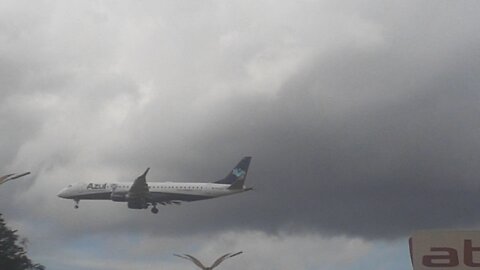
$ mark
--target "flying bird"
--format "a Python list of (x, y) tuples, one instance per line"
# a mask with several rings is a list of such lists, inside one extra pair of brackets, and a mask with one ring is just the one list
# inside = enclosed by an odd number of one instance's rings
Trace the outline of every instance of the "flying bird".
[(233, 254), (232, 253), (228, 253), (220, 257), (209, 267), (204, 266), (199, 260), (192, 256), (188, 254), (178, 255), (180, 254), (175, 254), (173, 255), (187, 260), (189, 260), (193, 262), (193, 263), (203, 270), (212, 270), (225, 260), (232, 257), (239, 255), (243, 253), (243, 251), (238, 252)]
[(26, 172), (18, 175), (14, 174), (8, 174), (0, 177), (0, 185), (5, 183), (11, 180), (13, 180), (24, 176), (30, 174), (30, 172)]

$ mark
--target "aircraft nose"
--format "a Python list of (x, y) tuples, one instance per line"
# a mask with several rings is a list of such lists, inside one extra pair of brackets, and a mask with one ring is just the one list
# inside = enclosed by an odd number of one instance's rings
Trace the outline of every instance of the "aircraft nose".
[(56, 195), (61, 198), (65, 198), (69, 197), (67, 195), (67, 188), (64, 188)]

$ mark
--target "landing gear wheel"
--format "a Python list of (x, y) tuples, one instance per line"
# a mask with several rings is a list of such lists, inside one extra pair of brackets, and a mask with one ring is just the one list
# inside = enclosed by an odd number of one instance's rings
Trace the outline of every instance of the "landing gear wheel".
[(155, 207), (154, 206), (151, 210), (151, 211), (153, 214), (157, 214), (159, 210)]
[(74, 208), (77, 209), (79, 208), (79, 200), (75, 200), (75, 204)]

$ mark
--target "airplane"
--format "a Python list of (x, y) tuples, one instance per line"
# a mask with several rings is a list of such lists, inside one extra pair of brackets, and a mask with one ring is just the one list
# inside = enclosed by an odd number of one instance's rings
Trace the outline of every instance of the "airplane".
[(0, 177), (0, 185), (1, 185), (7, 182), (24, 176), (30, 174), (30, 172), (26, 172), (18, 175), (14, 174), (8, 174)]
[(177, 205), (184, 201), (188, 202), (214, 198), (248, 191), (254, 188), (244, 186), (251, 158), (247, 156), (242, 159), (226, 177), (217, 181), (206, 183), (184, 182), (146, 182), (146, 176), (150, 168), (149, 168), (132, 183), (84, 183), (70, 184), (59, 192), (57, 196), (61, 198), (69, 199), (73, 199), (75, 203), (74, 209), (79, 209), (79, 200), (110, 200), (116, 202), (126, 202), (129, 209), (147, 209), (152, 205), (151, 212), (157, 215), (158, 211), (157, 204), (163, 205), (172, 204)]
[(243, 251), (239, 251), (241, 252), (233, 253), (235, 254), (229, 253), (225, 254), (220, 257), (209, 267), (204, 266), (199, 260), (192, 256), (188, 254), (178, 255), (180, 254), (175, 254), (173, 255), (181, 258), (184, 259), (191, 261), (197, 266), (203, 270), (212, 270), (225, 260), (232, 257), (239, 255), (243, 253)]

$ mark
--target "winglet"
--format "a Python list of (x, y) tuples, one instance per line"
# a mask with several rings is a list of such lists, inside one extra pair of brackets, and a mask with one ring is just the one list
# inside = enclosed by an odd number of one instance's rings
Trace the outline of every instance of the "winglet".
[(146, 170), (141, 176), (146, 177), (147, 173), (148, 173), (150, 169), (149, 166)]

